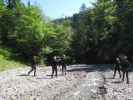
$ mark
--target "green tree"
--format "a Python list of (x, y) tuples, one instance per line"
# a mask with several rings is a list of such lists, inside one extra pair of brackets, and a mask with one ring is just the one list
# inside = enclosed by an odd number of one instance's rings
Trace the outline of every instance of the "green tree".
[(110, 49), (112, 45), (109, 43), (111, 43), (113, 26), (114, 22), (118, 19), (117, 18), (115, 15), (116, 7), (112, 0), (99, 0), (94, 4), (93, 8), (87, 9), (86, 11), (86, 9), (78, 14), (75, 14), (72, 19), (72, 24), (74, 31), (74, 33), (72, 45), (72, 49), (75, 59), (79, 62), (86, 62), (90, 61), (90, 62), (94, 61), (95, 61), (95, 63), (97, 58), (102, 56), (104, 52), (107, 52), (109, 48)]

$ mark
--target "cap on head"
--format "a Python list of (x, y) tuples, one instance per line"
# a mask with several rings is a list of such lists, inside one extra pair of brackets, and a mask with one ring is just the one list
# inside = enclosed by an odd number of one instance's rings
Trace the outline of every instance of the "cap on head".
[(124, 56), (124, 59), (127, 59), (127, 56)]
[(120, 61), (119, 57), (117, 57), (116, 60), (119, 61)]

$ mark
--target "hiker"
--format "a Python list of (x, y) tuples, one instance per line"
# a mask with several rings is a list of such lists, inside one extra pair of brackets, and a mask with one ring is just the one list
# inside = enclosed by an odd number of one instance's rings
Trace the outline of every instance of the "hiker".
[(52, 73), (51, 78), (53, 78), (54, 72), (56, 77), (57, 77), (57, 67), (56, 56), (53, 57), (55, 58), (52, 58), (50, 63), (52, 68)]
[(61, 57), (61, 63), (60, 61), (62, 68), (62, 75), (64, 75), (64, 72), (66, 76), (66, 66), (64, 57)]
[(121, 74), (120, 69), (121, 65), (120, 67), (120, 58), (118, 57), (116, 57), (116, 59), (114, 67), (114, 73), (113, 78), (115, 78), (117, 70), (119, 74), (120, 79), (121, 78)]
[(61, 67), (62, 75), (64, 75), (64, 72), (66, 76), (66, 66), (65, 62), (64, 58), (65, 60), (65, 55), (61, 56), (63, 57), (56, 57), (56, 59), (55, 60), (58, 67)]
[(37, 56), (33, 56), (31, 59), (31, 69), (28, 73), (29, 76), (31, 72), (34, 71), (34, 76), (36, 76), (36, 72), (37, 60)]
[(126, 79), (127, 79), (126, 83), (129, 84), (129, 79), (128, 75), (129, 69), (129, 62), (127, 58), (127, 56), (122, 56), (124, 57), (121, 57), (120, 61), (121, 59), (122, 72), (122, 76), (123, 74), (122, 79), (123, 82), (126, 74)]
[(62, 58), (58, 56), (58, 58), (57, 56), (55, 60), (57, 64), (57, 65), (61, 71), (61, 65), (62, 67), (61, 61), (62, 63), (61, 59)]

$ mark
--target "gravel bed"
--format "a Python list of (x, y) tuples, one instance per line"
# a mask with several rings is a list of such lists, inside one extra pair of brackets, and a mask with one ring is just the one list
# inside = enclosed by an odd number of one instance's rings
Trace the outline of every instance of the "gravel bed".
[(71, 66), (75, 68), (75, 69), (67, 72), (67, 75), (63, 76), (60, 71), (58, 77), (51, 78), (51, 68), (49, 67), (41, 67), (37, 68), (37, 75), (35, 78), (33, 75), (27, 76), (26, 74), (29, 69), (28, 67), (26, 68), (22, 68), (14, 69), (0, 73), (0, 100), (133, 100), (133, 83), (132, 79), (133, 75), (132, 71), (129, 75), (130, 77), (130, 84), (126, 84), (126, 82), (121, 82), (117, 75), (115, 79), (112, 79), (112, 74), (114, 73), (110, 70), (106, 70), (102, 71), (100, 68), (100, 70), (96, 70), (86, 71), (86, 68), (90, 66), (82, 66), (81, 71), (79, 65), (76, 70), (76, 66)]

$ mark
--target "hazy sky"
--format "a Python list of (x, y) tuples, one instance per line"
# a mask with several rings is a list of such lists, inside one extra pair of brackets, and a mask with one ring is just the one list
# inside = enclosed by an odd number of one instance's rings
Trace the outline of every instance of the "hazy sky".
[[(31, 1), (31, 3), (35, 4), (40, 5), (40, 6), (43, 10), (45, 15), (46, 15), (53, 19), (67, 16), (71, 16), (75, 13), (79, 11), (79, 9), (84, 2), (88, 8), (89, 7), (90, 7), (92, 2), (96, 1), (94, 0), (30, 0)], [(29, 0), (21, 0), (24, 1), (26, 4)]]

